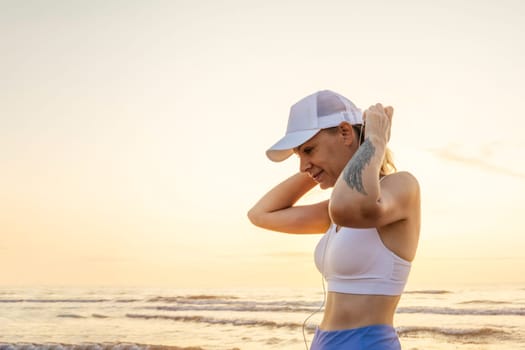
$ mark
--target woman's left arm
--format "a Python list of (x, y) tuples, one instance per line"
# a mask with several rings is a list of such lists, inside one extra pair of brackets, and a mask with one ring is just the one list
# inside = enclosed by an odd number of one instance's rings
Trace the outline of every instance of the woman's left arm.
[(345, 167), (335, 185), (330, 199), (329, 210), (332, 221), (338, 225), (350, 227), (380, 227), (406, 218), (410, 207), (409, 202), (415, 189), (413, 184), (417, 185), (417, 181), (407, 173), (397, 173), (387, 185), (379, 182), (380, 171), (385, 154), (386, 146), (390, 137), (390, 130), (393, 111), (392, 107), (383, 107), (380, 103), (372, 106), (365, 112), (364, 117), (366, 125), (365, 132), (365, 140), (357, 150)]

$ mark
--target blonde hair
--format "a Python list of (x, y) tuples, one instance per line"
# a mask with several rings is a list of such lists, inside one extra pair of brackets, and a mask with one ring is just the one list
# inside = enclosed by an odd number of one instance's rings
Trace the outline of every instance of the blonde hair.
[[(383, 176), (396, 172), (397, 170), (393, 160), (393, 154), (391, 150), (387, 147), (385, 150), (385, 154), (383, 160), (380, 170), (380, 175)], [(364, 141), (364, 126), (361, 124), (352, 125), (352, 127), (355, 131), (359, 138), (359, 142), (361, 145)], [(360, 136), (363, 135), (363, 137)]]
[[(393, 153), (387, 146), (385, 153), (382, 164), (380, 170), (380, 176), (384, 176), (388, 175), (397, 171), (397, 169), (394, 163), (393, 157)], [(351, 125), (359, 139), (360, 146), (364, 141), (364, 126), (361, 124)], [(331, 133), (337, 133), (338, 127), (329, 127), (331, 128), (323, 129)]]
[(385, 151), (385, 155), (383, 161), (380, 171), (380, 175), (385, 176), (392, 173), (396, 172), (397, 170), (393, 160), (393, 155), (391, 150), (387, 147)]

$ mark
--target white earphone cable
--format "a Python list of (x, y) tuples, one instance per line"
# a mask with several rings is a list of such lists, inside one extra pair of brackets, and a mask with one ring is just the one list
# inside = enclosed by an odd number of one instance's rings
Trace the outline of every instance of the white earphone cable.
[[(326, 303), (327, 296), (325, 284), (325, 273), (324, 269), (325, 261), (325, 255), (327, 247), (329, 242), (330, 236), (330, 230), (327, 234), (327, 238), (325, 244), (321, 261), (322, 262), (321, 269), (321, 276), (323, 292), (323, 299), (322, 303), (319, 308), (310, 314), (304, 321), (302, 327), (302, 332), (306, 350), (310, 350), (307, 342), (305, 330), (308, 320), (323, 309)], [(361, 144), (362, 140), (364, 125), (364, 121), (360, 128), (359, 139), (359, 145)]]
[(321, 266), (321, 277), (323, 292), (323, 300), (321, 305), (305, 319), (302, 326), (302, 330), (304, 342), (305, 344), (306, 350), (309, 350), (308, 343), (307, 343), (305, 330), (307, 321), (312, 317), (323, 309), (326, 303), (327, 296), (325, 284), (325, 272), (324, 274), (325, 257), (326, 249), (327, 249), (330, 237), (330, 229), (326, 234), (326, 241), (323, 250), (323, 252), (321, 260), (322, 265)]

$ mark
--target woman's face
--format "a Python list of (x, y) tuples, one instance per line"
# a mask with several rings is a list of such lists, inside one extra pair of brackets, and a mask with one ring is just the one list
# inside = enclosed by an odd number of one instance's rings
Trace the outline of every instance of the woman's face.
[(333, 130), (322, 130), (312, 138), (294, 150), (300, 161), (300, 171), (307, 173), (318, 183), (322, 189), (333, 187), (345, 166), (355, 152), (357, 143), (351, 126), (348, 124), (340, 126)]

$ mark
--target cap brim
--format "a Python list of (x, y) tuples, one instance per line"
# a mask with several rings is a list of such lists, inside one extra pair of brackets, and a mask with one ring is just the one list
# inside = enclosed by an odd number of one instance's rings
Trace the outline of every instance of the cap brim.
[(289, 133), (286, 135), (275, 144), (266, 151), (266, 154), (269, 159), (275, 162), (279, 162), (286, 159), (293, 154), (293, 149), (299, 146), (307, 141), (317, 134), (321, 129), (313, 129), (309, 130), (306, 130), (294, 132)]

